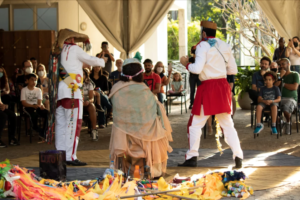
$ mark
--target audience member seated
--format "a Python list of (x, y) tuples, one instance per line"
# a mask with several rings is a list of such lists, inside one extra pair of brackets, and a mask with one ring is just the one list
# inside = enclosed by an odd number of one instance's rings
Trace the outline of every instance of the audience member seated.
[(291, 71), (295, 71), (299, 73), (300, 73), (300, 50), (299, 41), (299, 37), (295, 36), (295, 37), (289, 41), (286, 52), (286, 57), (288, 57), (290, 61), (291, 65)]
[(17, 77), (17, 84), (20, 91), (22, 90), (22, 88), (27, 86), (25, 78), (26, 75), (33, 73), (33, 68), (32, 64), (30, 60), (25, 60), (27, 61), (24, 61), (22, 65), (23, 67), (23, 72), (24, 74)]
[[(113, 125), (112, 129), (110, 145), (110, 159), (115, 161), (115, 167), (118, 167), (119, 157), (125, 155), (129, 158), (122, 161), (127, 163), (125, 166), (135, 162), (140, 159), (145, 159), (147, 164), (150, 168), (152, 178), (162, 176), (166, 171), (168, 157), (167, 152), (173, 151), (168, 141), (172, 141), (171, 128), (170, 123), (165, 113), (163, 105), (159, 102), (144, 83), (143, 80), (142, 66), (137, 59), (133, 58), (124, 60), (122, 75), (119, 82), (115, 84), (109, 97), (112, 102), (114, 113)], [(130, 158), (132, 162), (128, 161)]]
[(176, 71), (173, 75), (173, 80), (171, 84), (171, 86), (172, 90), (169, 90), (168, 93), (173, 94), (180, 93), (184, 92), (182, 80), (181, 74), (177, 72)]
[(252, 77), (252, 88), (253, 89), (249, 90), (249, 96), (253, 102), (253, 103), (257, 104), (258, 102), (258, 96), (260, 88), (262, 88), (264, 85), (264, 81), (263, 76), (267, 71), (269, 68), (270, 63), (271, 65), (271, 61), (268, 57), (264, 57), (260, 60), (260, 64), (261, 70), (259, 71), (254, 73)]
[[(39, 140), (42, 141), (45, 139), (45, 134), (47, 129), (48, 117), (48, 111), (47, 111), (42, 103), (42, 93), (41, 89), (36, 87), (37, 81), (37, 76), (38, 75), (30, 73), (32, 74), (27, 74), (25, 78), (27, 86), (22, 89), (21, 94), (21, 101), (24, 108), (26, 112), (30, 115), (33, 126), (33, 129), (39, 133)], [(44, 119), (43, 122), (43, 128), (41, 129), (38, 127), (37, 122), (38, 117), (42, 117)]]
[[(107, 109), (107, 112), (110, 113), (112, 108), (112, 107), (110, 103), (106, 94), (108, 94), (108, 82), (107, 78), (103, 75), (102, 74), (102, 68), (101, 68), (98, 66), (94, 66), (92, 69), (92, 73), (90, 74), (90, 78), (93, 82), (95, 85), (95, 91), (99, 94), (100, 94), (102, 108)], [(105, 113), (103, 112), (99, 112), (98, 115), (98, 120), (99, 118), (98, 125), (99, 123), (99, 128), (104, 128), (105, 120)], [(96, 97), (98, 96), (96, 95), (95, 95)]]
[(263, 129), (264, 128), (263, 123), (261, 123), (262, 110), (266, 108), (268, 108), (271, 110), (272, 122), (271, 128), (272, 134), (277, 134), (276, 124), (277, 116), (277, 109), (281, 100), (281, 95), (280, 91), (278, 87), (273, 85), (277, 79), (277, 75), (274, 71), (269, 71), (264, 74), (265, 86), (261, 88), (258, 99), (258, 104), (256, 108), (256, 115), (257, 125), (254, 131), (254, 135), (260, 133)]
[(278, 70), (278, 66), (277, 62), (272, 62), (270, 66), (270, 70), (274, 72), (275, 72), (275, 74), (279, 73)]
[(286, 119), (285, 133), (290, 135), (290, 128), (289, 124), (291, 123), (290, 120), (291, 115), (297, 105), (297, 101), (298, 97), (297, 90), (299, 83), (299, 74), (296, 72), (290, 70), (291, 63), (290, 63), (289, 59), (284, 58), (280, 60), (280, 76), (278, 77), (278, 81), (274, 84), (279, 87), (281, 83), (281, 91), (282, 95), (281, 102), (281, 109), (283, 112)]
[(275, 62), (281, 59), (282, 58), (287, 58), (286, 55), (285, 39), (282, 36), (279, 40), (279, 48), (275, 49), (273, 57), (273, 61), (275, 61)]
[(0, 98), (0, 148), (4, 148), (7, 147), (3, 141), (2, 140), (2, 136), (3, 130), (7, 122), (9, 122), (8, 133), (8, 135), (9, 145), (13, 145), (14, 146), (19, 145), (19, 144), (15, 137), (16, 125), (16, 116), (14, 112), (8, 109), (8, 105), (3, 103)]
[(11, 100), (10, 93), (10, 89), (7, 75), (5, 69), (2, 67), (0, 67), (0, 85), (1, 99), (3, 103), (8, 105), (9, 104)]
[(110, 92), (112, 87), (112, 83), (108, 80), (109, 78), (109, 73), (105, 70), (103, 70), (103, 74), (106, 78), (108, 82), (108, 96)]
[(143, 64), (144, 64), (145, 71), (144, 74), (144, 79), (146, 80), (149, 87), (153, 94), (156, 95), (159, 93), (160, 93), (161, 87), (161, 80), (160, 76), (153, 72), (152, 69), (153, 67), (152, 60), (148, 59), (146, 59)]
[(37, 73), (38, 62), (36, 58), (32, 57), (31, 59), (30, 57), (30, 60), (32, 64), (33, 69), (33, 73)]
[(92, 70), (92, 66), (89, 65), (85, 63), (83, 63), (83, 69), (86, 68), (89, 70), (90, 73)]
[(94, 87), (89, 77), (89, 70), (87, 69), (83, 69), (83, 94), (84, 98), (83, 107), (84, 111), (87, 111), (89, 114), (90, 119), (92, 127), (92, 132), (91, 130), (93, 141), (98, 141), (98, 131), (96, 127), (97, 118), (96, 111), (94, 104)]
[(117, 58), (116, 63), (117, 70), (114, 71), (110, 73), (109, 78), (110, 79), (113, 81), (114, 79), (115, 81), (113, 84), (117, 83), (120, 77), (122, 71), (122, 67), (123, 61), (122, 59), (118, 59)]
[(159, 100), (162, 104), (165, 97), (165, 95), (164, 86), (168, 85), (170, 81), (170, 76), (172, 72), (172, 70), (168, 72), (168, 78), (165, 74), (164, 76), (165, 70), (165, 69), (162, 62), (160, 61), (158, 62), (157, 62), (154, 68), (154, 72), (160, 76), (161, 80), (161, 89), (159, 93), (157, 93), (158, 100)]
[(102, 51), (98, 54), (96, 56), (100, 58), (101, 58), (104, 53), (104, 57), (107, 57), (108, 58), (106, 63), (105, 64), (104, 70), (109, 71), (107, 72), (111, 73), (112, 66), (112, 62), (114, 62), (115, 61), (113, 56), (114, 56), (113, 54), (109, 52), (109, 47), (108, 42), (104, 41), (103, 43), (102, 41), (101, 47)]
[(49, 90), (48, 86), (49, 82), (49, 78), (47, 76), (46, 69), (44, 65), (43, 64), (39, 64), (37, 68), (38, 82), (38, 87), (41, 89), (43, 97), (42, 103), (48, 111), (49, 109), (50, 111), (49, 98)]

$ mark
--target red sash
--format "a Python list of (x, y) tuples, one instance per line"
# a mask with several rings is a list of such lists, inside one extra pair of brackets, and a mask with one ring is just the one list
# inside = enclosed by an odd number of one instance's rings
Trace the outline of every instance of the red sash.
[(201, 83), (197, 88), (197, 90), (194, 103), (193, 105), (192, 114), (196, 115), (200, 115), (201, 111), (201, 105), (203, 105), (204, 111), (204, 115), (213, 115), (222, 113), (226, 113), (230, 114), (231, 112), (231, 108), (232, 98), (230, 85), (228, 84), (227, 79), (223, 78), (221, 79), (214, 79), (203, 81)]

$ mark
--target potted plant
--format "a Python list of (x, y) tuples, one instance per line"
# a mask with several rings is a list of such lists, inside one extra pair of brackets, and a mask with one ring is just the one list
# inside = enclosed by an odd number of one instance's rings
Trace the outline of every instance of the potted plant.
[(250, 103), (251, 105), (252, 100), (249, 97), (249, 93), (247, 92), (251, 89), (252, 85), (252, 77), (255, 72), (256, 72), (258, 67), (254, 67), (256, 68), (252, 70), (250, 66), (246, 67), (238, 67), (238, 72), (236, 76), (235, 82), (235, 86), (236, 94), (238, 94), (238, 102), (240, 107), (245, 110), (250, 110), (251, 108)]

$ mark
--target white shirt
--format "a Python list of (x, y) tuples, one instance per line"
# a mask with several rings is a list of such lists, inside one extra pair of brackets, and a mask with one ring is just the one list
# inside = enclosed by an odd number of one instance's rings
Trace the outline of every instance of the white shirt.
[(94, 91), (94, 87), (92, 83), (91, 82), (89, 83), (84, 83), (83, 86), (83, 90), (84, 100), (89, 100), (89, 91)]
[(38, 104), (38, 100), (42, 100), (42, 93), (41, 89), (36, 87), (32, 90), (29, 90), (28, 87), (24, 87), (21, 91), (21, 101), (25, 100), (28, 104), (35, 105), (33, 104), (37, 105)]
[[(82, 68), (84, 62), (85, 63), (92, 66), (99, 66), (104, 67), (106, 62), (102, 59), (88, 55), (87, 53), (83, 51), (83, 49), (76, 45), (67, 45), (65, 44), (62, 50), (61, 55), (61, 62), (68, 74), (75, 74), (77, 77), (78, 83), (75, 79), (74, 82), (80, 87), (82, 87), (83, 72)], [(58, 92), (58, 100), (60, 100), (66, 98), (72, 98), (71, 90), (67, 84), (63, 81), (59, 81)], [(74, 93), (74, 99), (82, 99), (82, 95), (80, 89), (78, 88)]]
[[(195, 56), (196, 54), (195, 63), (188, 64), (188, 70), (195, 74), (199, 74), (199, 79), (202, 81), (213, 79), (218, 79), (225, 78), (229, 75), (233, 75), (237, 74), (237, 66), (235, 60), (231, 51), (231, 46), (228, 44), (217, 38), (214, 38), (217, 40), (216, 47), (220, 50), (218, 51), (215, 47), (211, 47), (208, 42), (203, 42), (199, 43), (196, 47)], [(227, 68), (224, 59), (228, 62)], [(221, 56), (220, 51), (222, 54)]]
[(290, 47), (290, 54), (289, 58), (291, 63), (291, 65), (300, 65), (300, 58)]

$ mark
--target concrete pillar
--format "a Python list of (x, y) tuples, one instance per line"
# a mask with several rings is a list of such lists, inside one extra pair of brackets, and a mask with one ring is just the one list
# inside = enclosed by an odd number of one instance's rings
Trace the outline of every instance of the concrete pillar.
[(183, 56), (187, 55), (187, 15), (186, 17), (187, 13), (184, 9), (179, 9), (178, 11), (179, 29), (179, 58)]

